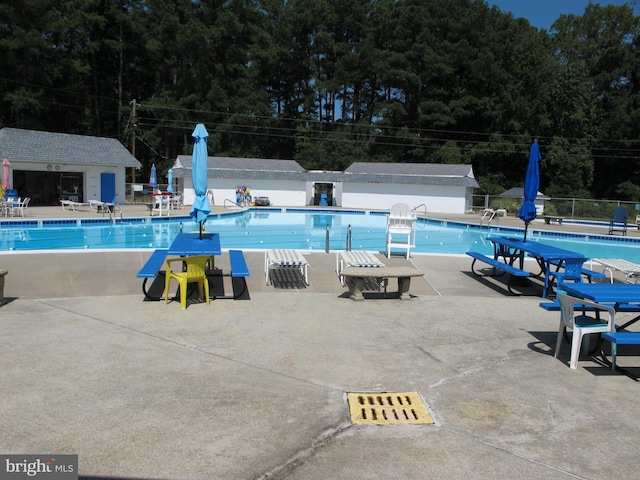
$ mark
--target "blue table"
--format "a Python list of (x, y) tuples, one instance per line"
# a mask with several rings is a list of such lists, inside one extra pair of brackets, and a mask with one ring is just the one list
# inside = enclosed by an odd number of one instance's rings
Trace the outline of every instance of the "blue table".
[[(628, 312), (640, 311), (640, 285), (634, 284), (617, 284), (603, 283), (599, 284), (583, 283), (576, 283), (574, 284), (563, 284), (563, 290), (572, 296), (589, 300), (599, 303), (613, 305), (616, 312), (621, 310)], [(640, 316), (630, 320), (617, 329), (624, 329), (639, 320)]]
[(585, 283), (583, 284), (563, 284), (563, 289), (569, 294), (576, 297), (587, 299), (600, 303), (640, 303), (640, 285), (621, 283), (607, 283), (593, 284)]
[(519, 259), (519, 268), (523, 271), (524, 261), (524, 255), (526, 254), (536, 259), (541, 271), (538, 275), (544, 274), (544, 284), (542, 297), (546, 299), (552, 262), (557, 262), (560, 267), (566, 258), (577, 258), (586, 261), (587, 259), (581, 254), (538, 242), (524, 241), (519, 239), (499, 236), (495, 237), (489, 236), (488, 240), (492, 242), (494, 247), (494, 259), (498, 261), (501, 256), (506, 264), (513, 265), (516, 259)]
[(199, 233), (179, 233), (167, 251), (167, 255), (187, 256), (204, 255), (221, 255), (220, 237), (218, 233), (203, 233), (201, 239)]

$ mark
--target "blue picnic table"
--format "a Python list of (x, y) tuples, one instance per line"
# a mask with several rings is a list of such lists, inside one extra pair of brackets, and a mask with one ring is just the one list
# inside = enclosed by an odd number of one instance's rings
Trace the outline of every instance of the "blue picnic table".
[(531, 241), (524, 241), (520, 239), (500, 236), (489, 236), (488, 240), (492, 242), (494, 247), (494, 260), (498, 261), (501, 257), (506, 264), (513, 266), (518, 259), (520, 271), (524, 269), (524, 256), (527, 255), (535, 259), (540, 268), (537, 276), (544, 276), (544, 284), (542, 297), (546, 299), (550, 278), (551, 266), (561, 267), (566, 259), (582, 259), (583, 262), (587, 260), (582, 254), (539, 242)]
[[(178, 256), (182, 257), (198, 255), (211, 256), (210, 268), (213, 268), (213, 258), (222, 254), (220, 237), (218, 233), (196, 233), (179, 233), (168, 249), (156, 249), (136, 276), (143, 279), (142, 290), (147, 300), (157, 300), (161, 298), (150, 294), (146, 286), (148, 279), (153, 280), (158, 275), (168, 256)], [(234, 279), (244, 279), (250, 275), (242, 250), (229, 250), (229, 261), (231, 269), (228, 275)], [(247, 287), (245, 279), (243, 288), (240, 292), (230, 296), (218, 296), (215, 298), (240, 298), (246, 291)]]

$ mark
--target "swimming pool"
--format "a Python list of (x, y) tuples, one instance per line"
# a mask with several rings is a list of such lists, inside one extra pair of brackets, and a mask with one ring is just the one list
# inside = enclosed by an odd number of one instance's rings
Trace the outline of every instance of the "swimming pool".
[[(283, 248), (324, 251), (328, 241), (330, 250), (345, 250), (348, 233), (351, 229), (351, 245), (354, 250), (385, 251), (386, 211), (366, 211), (319, 210), (294, 208), (259, 208), (246, 211), (211, 215), (206, 224), (206, 229), (220, 234), (223, 249), (236, 248), (249, 250), (254, 249)], [(10, 221), (0, 222), (0, 251), (149, 249), (167, 248), (180, 230), (189, 231), (197, 230), (197, 225), (187, 216), (168, 219), (153, 217), (114, 219), (65, 219)], [(414, 252), (429, 254), (463, 254), (469, 250), (492, 254), (492, 245), (487, 239), (487, 235), (505, 235), (522, 236), (522, 229), (494, 226), (490, 228), (458, 222), (419, 218), (416, 227)], [(640, 239), (625, 237), (552, 232), (530, 228), (527, 239), (547, 243), (584, 254), (588, 258), (623, 258), (640, 264)]]

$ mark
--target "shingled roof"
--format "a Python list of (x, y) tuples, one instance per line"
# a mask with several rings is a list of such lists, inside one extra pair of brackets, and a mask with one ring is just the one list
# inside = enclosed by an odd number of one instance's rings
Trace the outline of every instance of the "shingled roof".
[[(208, 156), (208, 176), (218, 178), (271, 179), (278, 180), (342, 182), (349, 183), (378, 183), (465, 186), (477, 188), (479, 186), (474, 178), (471, 165), (445, 164), (409, 164), (354, 162), (345, 172), (308, 171), (292, 160), (221, 157)], [(179, 155), (173, 169), (174, 178), (191, 176), (192, 155)]]
[(344, 180), (349, 181), (356, 180), (361, 183), (381, 183), (437, 185), (479, 187), (474, 177), (471, 165), (459, 164), (413, 163), (395, 163), (355, 162), (345, 170), (345, 176), (354, 180)]
[[(304, 168), (296, 162), (292, 160), (266, 159), (231, 157), (208, 156), (208, 168), (215, 170), (252, 171), (260, 170), (260, 171), (283, 172), (305, 172)], [(179, 155), (177, 163), (187, 169), (191, 169), (192, 163), (192, 155)]]
[(108, 138), (10, 128), (0, 128), (0, 159), (6, 158), (13, 162), (45, 163), (79, 165), (121, 166), (128, 167), (141, 167), (140, 162), (116, 139)]

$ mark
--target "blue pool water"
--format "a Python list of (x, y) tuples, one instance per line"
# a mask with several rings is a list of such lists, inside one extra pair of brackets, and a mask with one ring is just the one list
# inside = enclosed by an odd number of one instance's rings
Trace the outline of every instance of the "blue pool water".
[[(329, 250), (342, 250), (346, 249), (347, 233), (350, 226), (352, 233), (352, 248), (356, 250), (385, 251), (386, 212), (338, 211), (322, 211), (303, 209), (261, 209), (229, 214), (211, 215), (206, 224), (206, 230), (220, 233), (222, 248), (252, 249), (285, 248), (324, 251), (329, 227)], [(111, 249), (144, 249), (167, 248), (183, 226), (183, 231), (196, 231), (198, 226), (188, 217), (177, 217), (169, 220), (148, 217), (135, 219), (117, 219), (114, 223), (108, 219), (56, 220), (31, 220), (15, 222), (1, 222), (0, 227), (0, 251)], [(416, 228), (414, 252), (434, 254), (463, 254), (470, 249), (488, 254), (492, 253), (492, 244), (486, 239), (490, 235), (504, 235), (522, 237), (522, 229), (494, 227), (488, 228), (456, 222), (419, 219)], [(591, 235), (553, 232), (536, 230), (535, 225), (529, 230), (528, 239), (554, 245), (565, 249), (582, 253), (588, 258), (623, 258), (640, 264), (640, 240), (628, 237), (612, 237), (604, 235)]]

